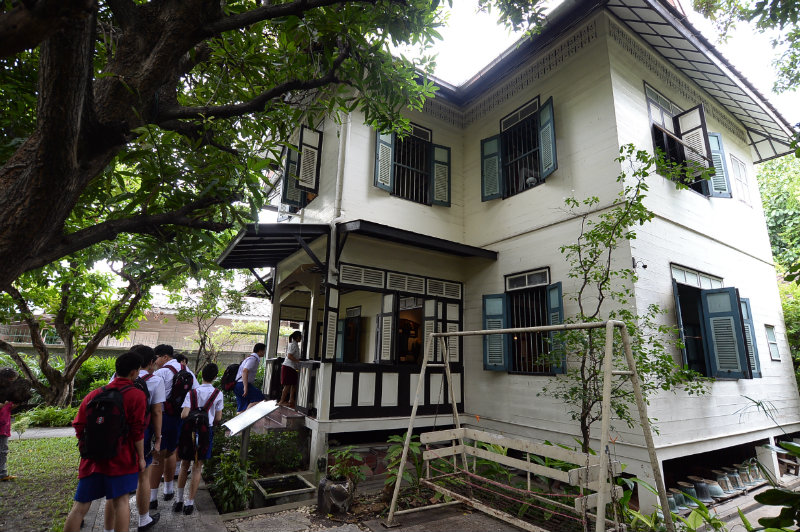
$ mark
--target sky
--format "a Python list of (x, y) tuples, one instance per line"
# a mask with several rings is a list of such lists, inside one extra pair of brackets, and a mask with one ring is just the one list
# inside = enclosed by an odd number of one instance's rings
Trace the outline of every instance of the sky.
[[(498, 24), (494, 15), (476, 14), (477, 0), (454, 0), (454, 6), (449, 16), (448, 27), (441, 30), (443, 41), (434, 48), (438, 53), (435, 75), (443, 80), (456, 85), (461, 84), (478, 72), (517, 40), (518, 36), (509, 34), (506, 29)], [(725, 43), (720, 43), (711, 23), (698, 14), (690, 11), (690, 1), (684, 0), (682, 4), (692, 24), (767, 98), (791, 124), (800, 123), (800, 93), (795, 91), (776, 96), (772, 91), (775, 76), (772, 60), (776, 55), (771, 46), (768, 37), (755, 31), (747, 25), (740, 26)]]

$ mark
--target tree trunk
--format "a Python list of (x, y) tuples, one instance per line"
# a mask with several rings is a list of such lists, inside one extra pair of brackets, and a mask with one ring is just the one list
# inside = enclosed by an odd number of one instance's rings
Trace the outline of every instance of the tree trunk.
[(50, 382), (46, 392), (42, 396), (45, 403), (50, 406), (63, 407), (70, 406), (72, 400), (74, 385), (74, 379), (68, 382), (62, 378), (60, 379), (54, 379), (58, 382)]

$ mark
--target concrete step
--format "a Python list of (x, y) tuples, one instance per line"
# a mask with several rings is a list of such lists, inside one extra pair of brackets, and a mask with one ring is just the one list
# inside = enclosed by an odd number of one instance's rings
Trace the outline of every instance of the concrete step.
[(263, 418), (252, 425), (252, 430), (254, 433), (261, 434), (271, 431), (296, 431), (305, 426), (305, 416), (301, 413), (290, 408), (281, 406), (268, 414)]

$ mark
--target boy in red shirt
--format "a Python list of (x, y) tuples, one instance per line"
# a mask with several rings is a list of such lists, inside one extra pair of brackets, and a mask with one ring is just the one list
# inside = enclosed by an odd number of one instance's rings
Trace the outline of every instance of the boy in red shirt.
[(6, 467), (6, 460), (8, 452), (7, 442), (10, 435), (11, 411), (15, 404), (20, 404), (26, 402), (30, 397), (29, 383), (23, 379), (19, 379), (17, 372), (10, 368), (0, 368), (0, 481), (11, 481), (17, 477), (8, 474)]
[[(75, 502), (65, 522), (63, 532), (79, 532), (82, 521), (89, 509), (93, 500), (104, 497), (112, 502), (115, 519), (114, 531), (125, 532), (129, 530), (130, 513), (128, 493), (137, 489), (138, 473), (146, 468), (143, 440), (145, 426), (146, 400), (145, 394), (139, 389), (135, 387), (133, 381), (138, 375), (141, 359), (138, 354), (128, 351), (117, 358), (115, 367), (117, 377), (108, 385), (90, 392), (82, 401), (73, 424), (79, 441), (83, 439), (89, 418), (87, 408), (90, 402), (104, 390), (117, 389), (121, 392), (125, 419), (128, 430), (127, 434), (118, 441), (116, 454), (113, 458), (97, 460), (86, 458), (81, 458), (78, 475), (79, 479), (77, 490), (74, 498)], [(158, 520), (154, 519), (147, 527), (139, 530), (144, 530), (153, 526)]]

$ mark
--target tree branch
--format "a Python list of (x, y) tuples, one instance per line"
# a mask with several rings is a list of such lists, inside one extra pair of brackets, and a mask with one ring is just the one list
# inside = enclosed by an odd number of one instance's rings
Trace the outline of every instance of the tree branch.
[(132, 29), (137, 19), (137, 6), (132, 0), (106, 0), (113, 14), (116, 21), (123, 30)]
[(21, 370), (27, 380), (31, 381), (33, 383), (38, 382), (35, 375), (15, 347), (4, 340), (0, 339), (0, 350), (8, 354), (14, 361)]
[(7, 57), (35, 47), (50, 36), (83, 15), (96, 10), (96, 0), (38, 0), (18, 3), (13, 9), (0, 15), (0, 57)]
[(112, 240), (121, 233), (156, 234), (161, 226), (178, 226), (219, 232), (231, 227), (231, 223), (207, 221), (196, 217), (195, 211), (232, 200), (232, 198), (205, 198), (189, 204), (179, 209), (165, 213), (150, 215), (139, 215), (128, 218), (111, 220), (80, 230), (65, 237), (62, 242), (49, 249), (47, 253), (37, 257), (28, 267), (29, 271), (43, 266), (53, 261), (103, 241)]
[(25, 299), (22, 295), (15, 287), (11, 286), (4, 290), (10, 295), (14, 301), (23, 319), (28, 326), (32, 345), (36, 349), (39, 360), (39, 367), (45, 377), (51, 382), (56, 382), (59, 373), (49, 365), (49, 352), (46, 347), (42, 338), (39, 324)]
[(228, 31), (243, 28), (262, 21), (295, 15), (301, 17), (310, 10), (337, 4), (353, 4), (358, 3), (375, 5), (375, 0), (298, 0), (292, 3), (276, 5), (267, 5), (242, 13), (226, 17), (204, 27), (205, 37), (213, 36)]
[(342, 81), (336, 75), (336, 71), (350, 55), (349, 51), (345, 50), (334, 61), (331, 69), (322, 77), (310, 80), (291, 80), (278, 85), (243, 103), (215, 106), (189, 107), (181, 107), (164, 109), (157, 118), (156, 123), (166, 122), (177, 119), (193, 119), (203, 117), (228, 118), (256, 112), (263, 110), (269, 101), (289, 92), (296, 91), (306, 91)]

